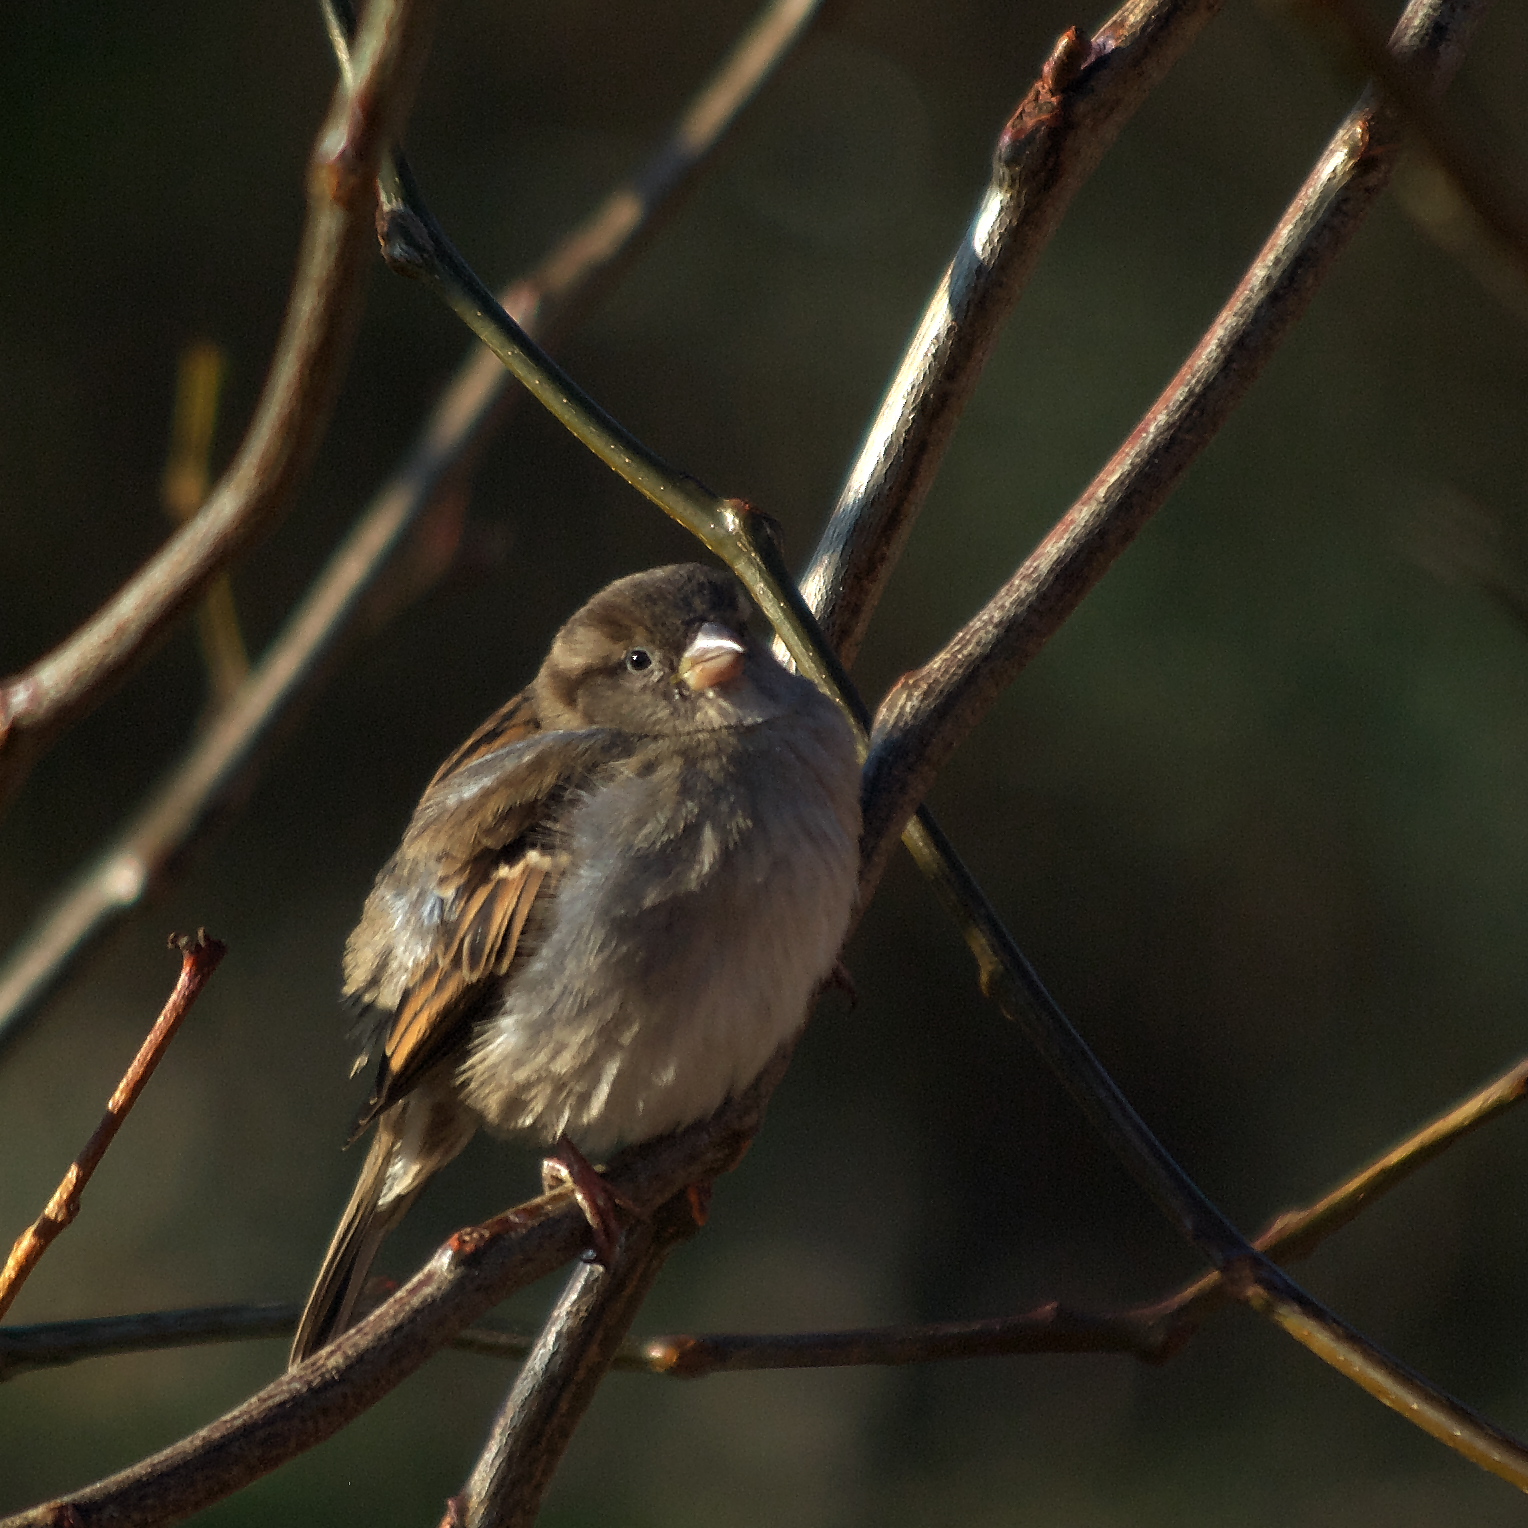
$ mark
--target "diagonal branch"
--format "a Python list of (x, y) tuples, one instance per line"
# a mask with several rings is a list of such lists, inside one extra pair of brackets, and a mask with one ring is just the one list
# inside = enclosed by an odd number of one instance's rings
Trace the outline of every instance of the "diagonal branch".
[(1088, 42), (1074, 27), (1059, 38), (1044, 69), (1005, 127), (995, 148), (991, 177), (969, 229), (940, 280), (880, 406), (802, 581), (803, 592), (821, 619), (829, 641), (851, 666), (881, 593), (902, 551), (999, 334), (1074, 196), (1137, 108), (1218, 11), (1224, 0), (1127, 0)]
[[(0, 967), (0, 1049), (16, 1035), (78, 961), (149, 894), (177, 876), (193, 844), (249, 790), (276, 732), (328, 679), (337, 650), (439, 576), (443, 558), (419, 554), (401, 575), (422, 520), (468, 473), (515, 393), (513, 380), (490, 352), (475, 347), (434, 408), (415, 444), (372, 500), (247, 680), (212, 716), (189, 749), (119, 834), (55, 900)], [(771, 0), (645, 163), (533, 269), (505, 290), (503, 302), (532, 335), (548, 342), (569, 329), (628, 268), (684, 197), (729, 128), (819, 16), (822, 0)], [(375, 586), (391, 573), (398, 583), (381, 600)]]
[[(1405, 126), (1401, 112), (1370, 95), (1349, 114), (1210, 329), (1136, 429), (1008, 583), (927, 663), (904, 678), (879, 708), (874, 745), (866, 766), (867, 838), (883, 855), (943, 764), (1161, 505), (1230, 415), (1311, 301), (1325, 276), (1389, 181)], [(1485, 0), (1412, 0), (1396, 32), (1393, 48), (1438, 88), (1453, 74)]]
[(5, 1314), (46, 1249), (78, 1214), (81, 1196), (188, 1013), (225, 954), (227, 947), (201, 929), (196, 936), (171, 936), (170, 947), (182, 950), (182, 967), (174, 989), (107, 1104), (104, 1116), (36, 1221), (17, 1240), (0, 1274), (0, 1318)]
[(313, 459), (336, 393), (364, 295), (360, 275), (372, 221), (375, 176), (386, 145), (395, 138), (413, 100), (438, 0), (373, 0), (357, 51), (356, 90), (338, 89), (310, 159), (307, 221), (285, 322), (264, 390), (241, 448), (199, 514), (179, 531), (93, 616), (58, 648), (0, 686), (0, 806), (18, 789), (32, 765), (68, 726), (95, 707), (126, 675), (223, 569), (280, 520)]

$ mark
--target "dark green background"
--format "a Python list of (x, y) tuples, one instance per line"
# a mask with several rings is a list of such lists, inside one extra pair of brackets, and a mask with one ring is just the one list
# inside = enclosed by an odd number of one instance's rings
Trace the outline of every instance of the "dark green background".
[[(1460, 495), (1515, 524), (1524, 489), (1528, 334), (1384, 202), (1253, 394), (1165, 510), (947, 770), (934, 804), (1043, 975), (1168, 1146), (1246, 1227), (1308, 1197), (1521, 1053), (1528, 982), (1528, 638), (1488, 597), (1422, 566), (1418, 528)], [(554, 624), (612, 575), (689, 554), (684, 537), (537, 414), (522, 410), (481, 471), (473, 509), (511, 537), (501, 569), (410, 611), (351, 661), (187, 879), (113, 939), (0, 1065), (0, 1241), (38, 1212), (174, 977), (164, 933), (205, 923), (232, 951), (61, 1240), (13, 1310), (16, 1321), (302, 1293), (357, 1164), (338, 1150), (356, 1101), (335, 993), (342, 938), (434, 763), (532, 670)], [(236, 443), (274, 341), (301, 219), (303, 161), (331, 87), (322, 29), (310, 8), (32, 3), (0, 20), (0, 111), (8, 153), (0, 335), (0, 672), (60, 640), (164, 537), (158, 487), (177, 349), (208, 333), (233, 356), (219, 459)], [(1519, 1498), (1381, 1409), (1267, 1326), (1232, 1312), (1165, 1368), (1078, 1357), (674, 1382), (618, 1375), (604, 1389), (554, 1488), (546, 1522), (651, 1524), (1440, 1525), (1520, 1522)], [(975, 202), (993, 136), (1061, 28), (1093, 19), (1055, 5), (859, 0), (760, 103), (702, 189), (564, 354), (577, 376), (660, 452), (778, 516), (803, 562), (896, 356)], [(926, 891), (899, 865), (849, 951), (862, 1001), (827, 1000), (744, 1168), (719, 1186), (711, 1228), (674, 1259), (637, 1330), (782, 1329), (1000, 1314), (1056, 1296), (1085, 1306), (1152, 1296), (1197, 1267), (974, 985), (968, 959)], [(1224, 298), (1353, 95), (1354, 83), (1288, 19), (1238, 4), (1216, 23), (1130, 126), (1075, 205), (998, 350), (858, 665), (868, 695), (929, 653), (1016, 565), (1150, 402)], [(643, 153), (750, 13), (743, 2), (457, 4), (450, 4), (408, 141), (435, 208), (485, 275), (499, 281), (531, 261)], [(1528, 1118), (1510, 1118), (1460, 1147), (1325, 1248), (1301, 1276), (1363, 1329), (1507, 1426), (1527, 1431)], [(377, 267), (354, 365), (318, 470), (288, 523), (235, 574), (251, 644), (263, 643), (401, 449), (465, 342), (426, 293)], [(16, 1507), (120, 1466), (211, 1418), (277, 1373), (278, 1343), (97, 1362), (0, 1386), (0, 1508)], [(428, 1524), (463, 1478), (508, 1375), (495, 1361), (446, 1353), (345, 1435), (201, 1518), (205, 1523)], [(0, 933), (7, 941), (137, 800), (195, 726), (203, 678), (184, 633), (42, 764), (0, 832)], [(485, 1143), (436, 1183), (387, 1256), (400, 1273), (450, 1230), (532, 1187), (530, 1157)], [(1528, 33), (1520, 3), (1490, 16), (1459, 87), (1522, 149)], [(552, 1286), (515, 1300), (510, 1316), (533, 1321)]]

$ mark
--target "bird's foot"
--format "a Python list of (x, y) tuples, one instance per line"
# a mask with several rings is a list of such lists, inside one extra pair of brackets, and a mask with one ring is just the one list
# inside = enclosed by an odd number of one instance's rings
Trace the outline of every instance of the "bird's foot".
[(591, 1228), (595, 1258), (607, 1267), (611, 1265), (619, 1243), (622, 1229), (620, 1209), (637, 1218), (646, 1218), (646, 1211), (613, 1187), (568, 1138), (563, 1136), (542, 1163), (543, 1186), (547, 1191), (565, 1184), (569, 1186)]

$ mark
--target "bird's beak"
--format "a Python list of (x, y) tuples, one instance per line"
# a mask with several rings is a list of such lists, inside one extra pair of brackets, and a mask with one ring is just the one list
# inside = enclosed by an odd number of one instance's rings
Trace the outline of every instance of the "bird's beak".
[(716, 623), (706, 622), (695, 634), (682, 656), (677, 672), (681, 681), (697, 692), (711, 689), (728, 684), (741, 676), (746, 650), (742, 642), (724, 627)]

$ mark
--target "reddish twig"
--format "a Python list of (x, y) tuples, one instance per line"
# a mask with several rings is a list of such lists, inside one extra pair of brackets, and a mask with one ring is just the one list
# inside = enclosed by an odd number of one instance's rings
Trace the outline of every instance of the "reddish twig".
[(225, 954), (227, 947), (201, 929), (195, 937), (172, 936), (170, 944), (182, 951), (182, 967), (177, 983), (152, 1029), (109, 1100), (103, 1118), (36, 1221), (17, 1239), (0, 1274), (0, 1318), (4, 1315), (48, 1246), (77, 1216), (83, 1191), (162, 1057), (183, 1020)]
[(223, 569), (280, 520), (317, 450), (338, 386), (362, 302), (361, 267), (373, 235), (376, 173), (386, 145), (395, 139), (412, 101), (438, 0), (373, 0), (357, 50), (356, 89), (338, 88), (310, 159), (308, 216), (282, 335), (251, 425), (236, 457), (195, 518), (178, 531), (110, 600), (58, 648), (0, 686), (0, 805), (12, 795), (36, 760), (68, 726), (95, 708)]

